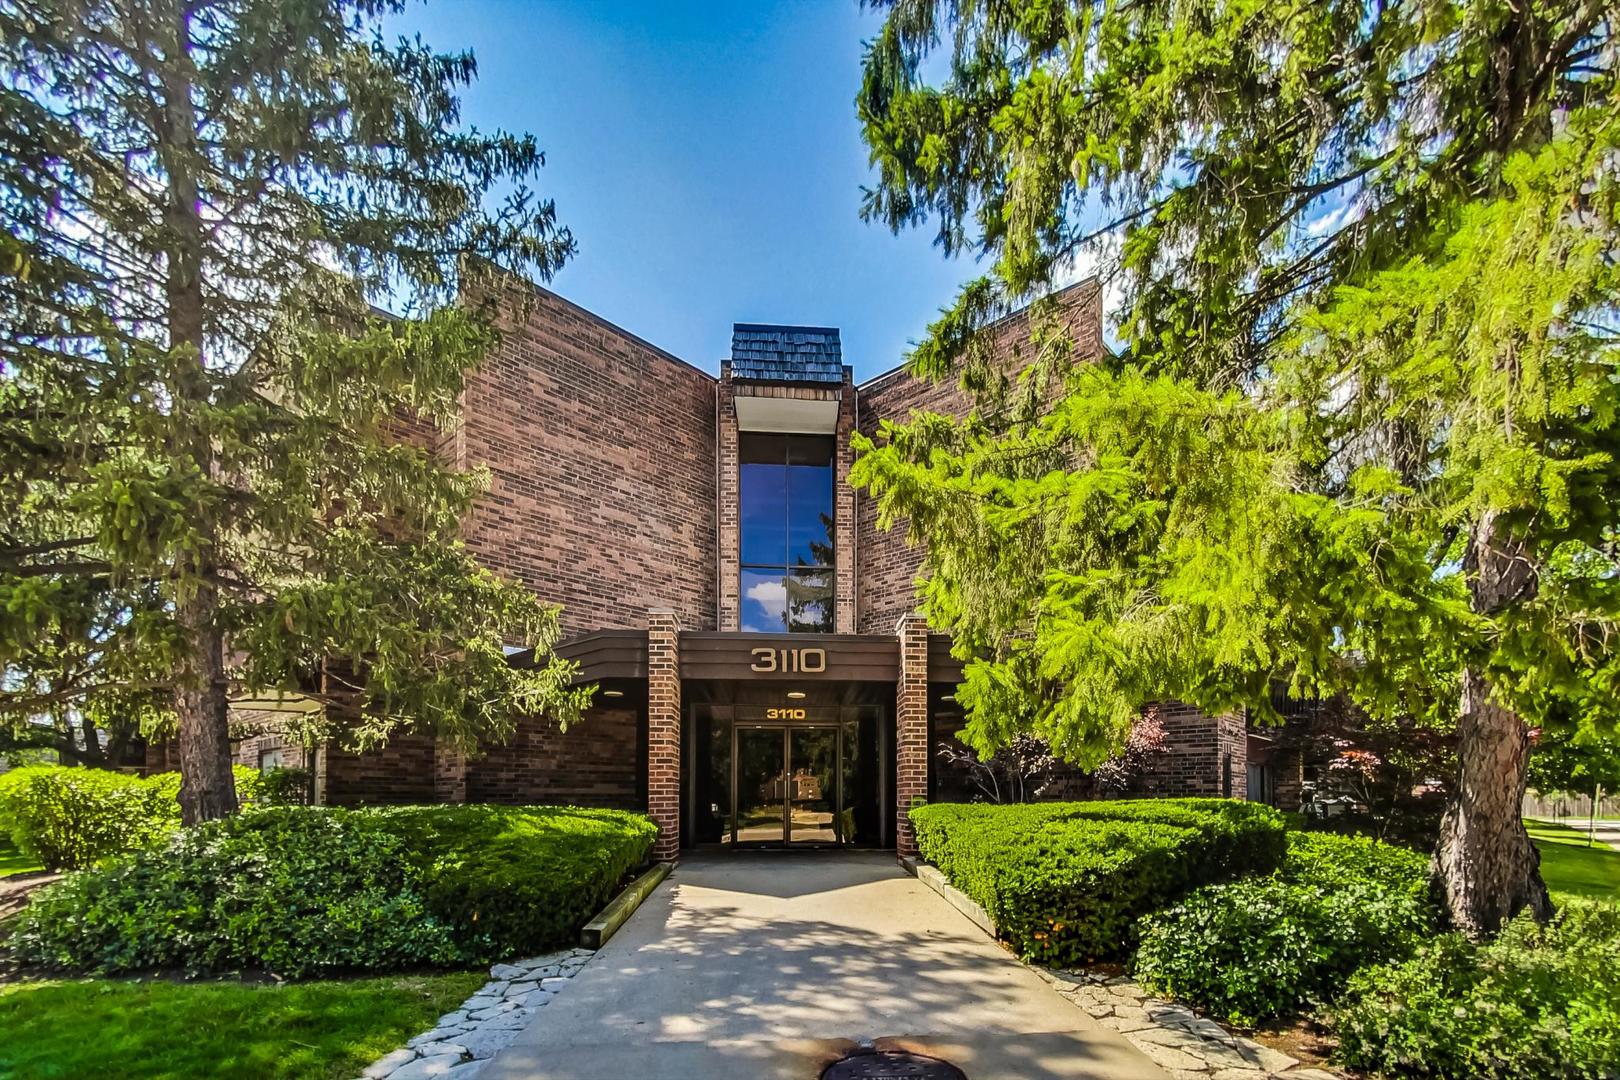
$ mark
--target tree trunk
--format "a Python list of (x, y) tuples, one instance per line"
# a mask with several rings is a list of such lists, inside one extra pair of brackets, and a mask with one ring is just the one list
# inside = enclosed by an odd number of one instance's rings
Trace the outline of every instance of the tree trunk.
[[(167, 263), (166, 292), (170, 350), (189, 349), (193, 354), (190, 370), (175, 377), (173, 453), (192, 458), (204, 479), (215, 480), (218, 470), (211, 439), (205, 428), (191, 427), (192, 404), (204, 402), (211, 391), (207, 377), (205, 310), (203, 285), (204, 243), (198, 175), (202, 167), (196, 139), (197, 118), (190, 47), (191, 0), (174, 3), (163, 46), (164, 123), (158, 149), (167, 179), (167, 202), (164, 218)], [(182, 783), (179, 796), (184, 824), (190, 825), (228, 815), (238, 809), (231, 767), (223, 635), (219, 622), (215, 556), (216, 523), (206, 518), (197, 522), (198, 548), (177, 571), (176, 616), (186, 635), (187, 652), (180, 661), (175, 695)]]
[[(80, 713), (81, 736), (84, 742), (81, 762), (87, 766), (102, 768), (108, 767), (109, 763), (104, 757), (95, 724), (88, 714)], [(111, 767), (116, 767), (117, 762), (113, 762)]]
[[(1481, 667), (1471, 666), (1464, 672), (1458, 726), (1459, 783), (1443, 819), (1433, 867), (1434, 885), (1453, 924), (1475, 940), (1496, 933), (1508, 919), (1527, 908), (1543, 922), (1552, 915), (1552, 904), (1539, 872), (1539, 857), (1521, 820), (1529, 737), (1520, 717), (1493, 699), (1489, 683)], [(1488, 615), (1535, 594), (1535, 574), (1521, 546), (1498, 528), (1496, 514), (1487, 512), (1474, 528), (1464, 566), (1469, 575), (1474, 610)]]
[(179, 604), (179, 618), (192, 644), (176, 692), (181, 783), (179, 797), (183, 822), (189, 825), (226, 816), (238, 810), (228, 733), (228, 698), (224, 664), (223, 636), (217, 627), (217, 594), (212, 586), (201, 585), (193, 596)]
[(1494, 934), (1510, 917), (1527, 908), (1543, 922), (1553, 913), (1550, 899), (1539, 873), (1539, 858), (1520, 817), (1524, 792), (1528, 734), (1518, 716), (1490, 699), (1488, 683), (1479, 669), (1469, 669), (1464, 676), (1462, 711), (1458, 724), (1459, 785), (1443, 819), (1434, 870), (1447, 913), (1458, 928), (1476, 939)]

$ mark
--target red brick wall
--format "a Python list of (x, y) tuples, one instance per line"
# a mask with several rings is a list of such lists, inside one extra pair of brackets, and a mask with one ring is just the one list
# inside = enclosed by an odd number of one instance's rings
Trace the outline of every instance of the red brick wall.
[(565, 732), (548, 720), (532, 719), (521, 722), (510, 743), (487, 747), (467, 763), (465, 801), (526, 804), (562, 804), (634, 810), (645, 809), (638, 746), (638, 709), (621, 704), (611, 707), (595, 707)]
[(383, 751), (360, 754), (341, 749), (335, 741), (325, 749), (325, 801), (330, 805), (348, 806), (366, 804), (430, 803), (437, 801), (435, 786), (436, 745), (432, 735), (395, 735)]
[[(923, 549), (907, 545), (903, 520), (886, 532), (878, 531), (876, 504), (863, 493), (857, 496), (856, 516), (858, 627), (860, 633), (888, 633), (896, 619), (916, 606), (914, 582), (922, 562)], [(858, 430), (870, 437), (876, 434), (881, 420), (905, 421), (915, 410), (964, 417), (971, 405), (954, 381), (923, 382), (898, 369), (872, 379), (859, 388)], [(1073, 335), (1076, 355), (1085, 359), (1103, 355), (1101, 290), (1093, 280), (1072, 286), (1058, 294), (1060, 313)], [(989, 328), (994, 348), (1010, 367), (1022, 367), (1030, 358), (1021, 351), (1030, 334), (1028, 311), (1016, 312)]]
[[(916, 608), (914, 581), (922, 564), (923, 549), (907, 544), (903, 519), (886, 532), (877, 529), (877, 503), (863, 492), (855, 495), (857, 633), (891, 633), (898, 617)], [(879, 377), (859, 389), (858, 429), (870, 438), (876, 434), (881, 419), (904, 420), (914, 411), (930, 411), (963, 417), (969, 408), (965, 398), (953, 382), (924, 383), (900, 371)]]
[(470, 546), (482, 563), (533, 588), (544, 600), (563, 603), (563, 632), (643, 627), (648, 606), (669, 606), (689, 629), (713, 629), (716, 619), (716, 379), (543, 289), (513, 280), (502, 302), (502, 340), (467, 385), (454, 458), (466, 467), (488, 464), (493, 482), (463, 530)]
[[(1145, 711), (1157, 715), (1165, 732), (1167, 753), (1157, 757), (1145, 784), (1154, 794), (1168, 796), (1219, 796), (1227, 794), (1236, 799), (1247, 798), (1247, 736), (1242, 718), (1234, 714), (1210, 717), (1192, 706), (1176, 702), (1150, 704)], [(1230, 791), (1225, 791), (1228, 774), (1230, 778)]]

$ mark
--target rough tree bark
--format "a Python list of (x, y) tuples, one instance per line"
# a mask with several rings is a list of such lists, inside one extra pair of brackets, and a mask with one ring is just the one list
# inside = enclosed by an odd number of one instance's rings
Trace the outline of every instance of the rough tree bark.
[[(1519, 911), (1529, 909), (1540, 921), (1550, 918), (1553, 908), (1539, 869), (1539, 856), (1522, 823), (1521, 810), (1526, 784), (1528, 733), (1520, 717), (1493, 699), (1489, 682), (1481, 669), (1473, 665), (1464, 672), (1458, 726), (1459, 781), (1455, 795), (1442, 820), (1439, 843), (1433, 863), (1434, 885), (1454, 926), (1475, 939), (1491, 936)], [(1486, 513), (1474, 528), (1465, 560), (1475, 612), (1488, 615), (1535, 593), (1535, 572), (1521, 545), (1507, 536), (1494, 513)]]
[(179, 795), (183, 822), (189, 825), (226, 816), (238, 810), (228, 733), (228, 696), (224, 665), (223, 637), (217, 627), (217, 595), (213, 587), (204, 585), (179, 605), (179, 617), (192, 643), (176, 687), (179, 759), (182, 780)]
[[(199, 209), (195, 107), (190, 52), (191, 3), (183, 0), (173, 5), (161, 68), (165, 109), (159, 148), (167, 178), (166, 232), (168, 241), (166, 293), (170, 349), (188, 349), (195, 356), (189, 379), (176, 379), (174, 413), (177, 429), (174, 451), (190, 455), (205, 478), (217, 472), (212, 443), (206, 432), (185, 432), (190, 404), (207, 393), (203, 280), (204, 228)], [(211, 579), (216, 571), (213, 555), (214, 528), (206, 519), (199, 523), (198, 551), (189, 556), (176, 604), (176, 616), (187, 637), (188, 652), (179, 665), (175, 695), (182, 782), (179, 795), (183, 822), (188, 825), (229, 815), (237, 809), (228, 733), (228, 691), (224, 667), (224, 644), (218, 616), (218, 592)]]

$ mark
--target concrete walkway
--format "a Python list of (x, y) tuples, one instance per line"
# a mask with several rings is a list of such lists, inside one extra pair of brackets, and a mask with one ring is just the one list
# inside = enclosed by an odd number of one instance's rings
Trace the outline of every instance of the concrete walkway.
[(954, 908), (896, 866), (892, 854), (788, 854), (688, 857), (624, 927), (511, 1045), (484, 1068), (480, 1080), (725, 1080), (815, 1080), (824, 1066), (866, 1041), (903, 1046), (949, 1059), (972, 1080), (1165, 1080), (1170, 1076), (1113, 1031), (1106, 1030), (991, 941)]

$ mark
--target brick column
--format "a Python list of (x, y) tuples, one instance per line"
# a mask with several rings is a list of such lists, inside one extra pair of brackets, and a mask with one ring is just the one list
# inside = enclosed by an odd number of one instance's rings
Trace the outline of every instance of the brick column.
[(1215, 764), (1217, 772), (1217, 792), (1224, 796), (1240, 800), (1247, 800), (1247, 735), (1245, 721), (1241, 713), (1228, 713), (1215, 718), (1217, 737), (1217, 756)]
[(896, 630), (899, 640), (900, 667), (896, 703), (896, 848), (898, 856), (914, 856), (919, 852), (907, 811), (916, 803), (926, 800), (928, 788), (928, 630), (926, 620), (919, 614), (908, 614), (899, 620)]
[(856, 633), (856, 493), (847, 481), (852, 461), (850, 437), (855, 428), (855, 392), (850, 368), (845, 367), (836, 429), (834, 507), (835, 586), (834, 630), (838, 633)]
[(731, 380), (729, 362), (723, 362), (717, 391), (718, 411), (717, 451), (718, 459), (718, 519), (717, 523), (718, 567), (717, 628), (722, 631), (737, 632), (740, 622), (740, 596), (739, 439), (734, 390)]
[(434, 792), (436, 800), (441, 803), (465, 803), (467, 799), (467, 785), (468, 763), (465, 753), (441, 741), (435, 741)]
[(652, 856), (656, 861), (674, 861), (678, 856), (680, 841), (681, 733), (681, 696), (679, 672), (679, 623), (674, 611), (665, 609), (653, 609), (648, 611), (648, 766), (647, 793), (648, 813), (659, 829)]
[(1273, 752), (1270, 759), (1274, 770), (1275, 784), (1275, 806), (1286, 811), (1298, 811), (1302, 806), (1303, 765), (1301, 753), (1296, 749), (1278, 749)]

